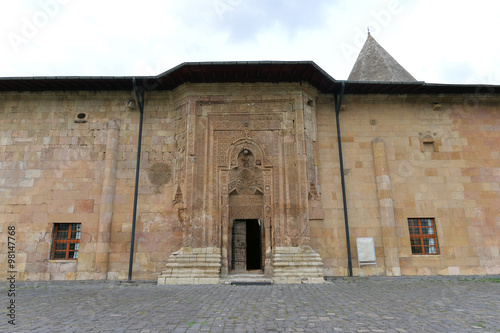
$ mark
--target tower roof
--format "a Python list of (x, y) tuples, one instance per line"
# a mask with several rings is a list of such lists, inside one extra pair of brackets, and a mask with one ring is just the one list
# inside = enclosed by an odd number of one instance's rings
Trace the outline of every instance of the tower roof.
[(399, 82), (413, 82), (417, 80), (397, 62), (368, 32), (368, 37), (358, 57), (348, 78), (351, 81), (376, 81)]

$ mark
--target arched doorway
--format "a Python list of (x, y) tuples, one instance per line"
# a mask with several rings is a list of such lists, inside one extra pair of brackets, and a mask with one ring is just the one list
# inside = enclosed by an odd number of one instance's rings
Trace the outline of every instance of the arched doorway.
[(228, 187), (229, 195), (229, 200), (230, 220), (232, 224), (231, 233), (231, 269), (235, 271), (245, 271), (259, 269), (263, 266), (261, 221), (263, 217), (263, 207), (264, 203), (263, 196), (263, 175), (262, 170), (252, 151), (248, 148), (243, 148), (237, 155), (236, 165), (229, 171), (229, 183)]
[(265, 274), (272, 275), (272, 269), (271, 263), (272, 251), (271, 220), (272, 214), (271, 204), (272, 198), (272, 165), (263, 165), (264, 151), (260, 144), (248, 136), (234, 142), (228, 152), (228, 164), (229, 168), (220, 170), (219, 176), (221, 193), (220, 210), (222, 227), (221, 232), (221, 243), (222, 263), (221, 276), (225, 276), (232, 271), (237, 272), (253, 270), (264, 270)]

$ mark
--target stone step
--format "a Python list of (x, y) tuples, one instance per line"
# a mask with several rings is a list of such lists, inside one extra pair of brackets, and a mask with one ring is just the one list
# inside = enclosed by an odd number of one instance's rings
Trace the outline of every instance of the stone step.
[(220, 261), (220, 255), (179, 255), (175, 256), (171, 256), (168, 261), (179, 262), (189, 262), (198, 261), (211, 262), (215, 262)]
[(285, 269), (292, 268), (297, 268), (301, 267), (306, 268), (322, 268), (323, 265), (319, 265), (315, 263), (306, 263), (286, 262), (280, 262), (278, 263), (274, 263), (274, 268), (281, 268)]
[(214, 267), (218, 269), (220, 266), (220, 261), (218, 262), (201, 262), (194, 261), (190, 262), (167, 262), (166, 267), (172, 267), (170, 268), (179, 267)]
[(220, 279), (220, 284), (244, 285), (265, 285), (272, 284), (272, 278), (267, 277), (263, 274), (232, 274)]
[(184, 275), (188, 274), (197, 275), (203, 275), (218, 276), (219, 274), (219, 270), (217, 269), (201, 269), (191, 268), (187, 268), (173, 269), (169, 269), (162, 271), (162, 275)]
[(321, 259), (322, 258), (317, 255), (313, 254), (304, 255), (302, 254), (298, 255), (288, 254), (277, 254), (274, 256), (274, 260), (291, 260), (302, 261), (300, 260), (307, 261), (320, 261), (321, 263)]

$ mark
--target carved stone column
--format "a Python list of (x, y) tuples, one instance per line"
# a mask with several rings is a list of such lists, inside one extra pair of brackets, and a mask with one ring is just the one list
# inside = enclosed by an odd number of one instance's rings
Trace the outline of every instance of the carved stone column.
[(391, 192), (391, 186), (384, 142), (379, 138), (372, 140), (372, 147), (374, 160), (377, 194), (379, 202), (380, 220), (383, 245), (384, 249), (385, 271), (386, 276), (400, 276), (401, 272), (399, 262), (399, 255), (394, 212), (394, 205)]
[(221, 175), (221, 184), (223, 184), (221, 187), (221, 228), (222, 232), (221, 239), (221, 249), (222, 261), (221, 276), (224, 277), (228, 275), (229, 269), (228, 253), (229, 241), (229, 228), (230, 224), (229, 217), (229, 209), (228, 186), (228, 172), (224, 171)]
[(111, 234), (111, 227), (113, 211), (113, 206), (117, 168), (116, 169), (119, 139), (120, 120), (112, 119), (108, 122), (107, 129), (107, 137), (103, 184), (100, 206), (99, 222), (96, 249), (95, 270), (97, 279), (106, 279), (108, 270)]
[(264, 268), (264, 272), (266, 276), (273, 276), (272, 255), (272, 231), (271, 224), (273, 214), (272, 209), (272, 199), (271, 188), (272, 184), (271, 179), (271, 172), (264, 172), (264, 224), (265, 246), (265, 253)]
[(272, 257), (271, 227), (271, 218), (267, 216), (264, 220), (265, 240), (265, 253), (264, 272), (266, 276), (272, 276), (273, 274)]

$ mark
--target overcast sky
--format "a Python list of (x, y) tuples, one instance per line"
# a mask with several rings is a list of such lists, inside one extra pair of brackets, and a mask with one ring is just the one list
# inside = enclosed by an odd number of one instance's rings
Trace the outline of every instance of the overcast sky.
[(0, 22), (2, 58), (0, 62), (0, 77), (23, 76), (108, 76), (157, 75), (183, 62), (276, 60), (281, 61), (312, 60), (337, 80), (346, 80), (366, 37), (366, 31), (369, 26), (371, 34), (392, 56), (418, 80), (435, 83), (473, 83), (500, 84), (500, 45), (499, 41), (500, 5), (499, 0), (424, 0), (420, 1), (398, 0), (192, 0), (126, 0), (116, 1), (94, 0), (21, 0), (0, 2)]

